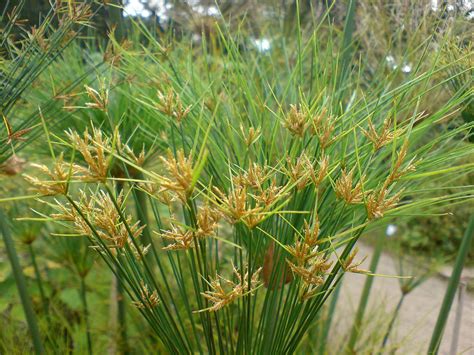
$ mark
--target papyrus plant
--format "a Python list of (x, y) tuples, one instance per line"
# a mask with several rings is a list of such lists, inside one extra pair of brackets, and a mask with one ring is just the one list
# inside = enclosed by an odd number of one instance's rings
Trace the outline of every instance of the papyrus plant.
[[(474, 150), (462, 141), (470, 125), (465, 123), (449, 130), (443, 125), (466, 102), (469, 92), (457, 92), (434, 111), (424, 113), (418, 102), (441, 83), (436, 81), (438, 73), (446, 71), (450, 63), (415, 73), (397, 86), (381, 80), (372, 85), (353, 73), (345, 74), (341, 88), (340, 70), (334, 61), (332, 43), (322, 47), (314, 33), (292, 53), (282, 45), (264, 59), (252, 53), (240, 53), (237, 44), (226, 36), (221, 37), (226, 53), (210, 62), (195, 58), (192, 49), (171, 51), (154, 56), (164, 48), (145, 30), (151, 46), (140, 52), (123, 50), (121, 72), (135, 74), (129, 99), (143, 104), (147, 122), (158, 121), (160, 129), (153, 132), (170, 147), (165, 151), (145, 150), (142, 155), (129, 149), (118, 125), (112, 134), (106, 134), (96, 125), (84, 133), (72, 131), (51, 139), (64, 153), (55, 157), (52, 167), (40, 165), (38, 174), (27, 177), (41, 195), (56, 196), (49, 202), (56, 211), (50, 218), (68, 222), (76, 232), (88, 237), (96, 251), (124, 285), (131, 301), (159, 338), (162, 349), (174, 353), (294, 353), (345, 272), (370, 274), (355, 246), (363, 231), (388, 217), (416, 213), (441, 203), (469, 198), (472, 187), (460, 187), (454, 195), (431, 198), (423, 183), (428, 178), (442, 182), (450, 175), (472, 172), (472, 165), (456, 165), (456, 159)], [(107, 99), (98, 91), (89, 93), (89, 109), (107, 111)], [(146, 195), (151, 212), (133, 214), (138, 192)], [(157, 85), (156, 94), (150, 95), (147, 85)], [(117, 166), (124, 173), (117, 177)]]

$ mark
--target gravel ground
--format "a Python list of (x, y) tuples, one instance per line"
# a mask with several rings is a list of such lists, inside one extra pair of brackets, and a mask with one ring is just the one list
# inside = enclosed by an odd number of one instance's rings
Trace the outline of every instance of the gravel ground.
[[(438, 275), (430, 278), (406, 297), (396, 322), (391, 340), (391, 346), (398, 348), (395, 354), (421, 354), (426, 353), (447, 285), (447, 278)], [(376, 277), (373, 286), (364, 322), (363, 329), (375, 329), (382, 337), (401, 295), (399, 282), (396, 278)], [(353, 319), (353, 315), (356, 311), (366, 276), (355, 274), (348, 274), (343, 283), (339, 300), (337, 306), (336, 320), (334, 326), (337, 330), (330, 335), (341, 344), (341, 333), (343, 341), (347, 341), (347, 333), (353, 322), (346, 319)], [(457, 354), (474, 354), (474, 294), (466, 292), (464, 299)], [(448, 322), (440, 349), (440, 354), (449, 354), (453, 336), (454, 319), (458, 305), (457, 296), (451, 310)], [(382, 254), (376, 274), (393, 275), (398, 274), (393, 258), (387, 254)], [(370, 261), (372, 253), (371, 247), (360, 245), (359, 256), (367, 255)], [(473, 270), (464, 270), (463, 276), (473, 277)], [(360, 343), (365, 344), (364, 334), (374, 334), (373, 330), (364, 333), (362, 329), (362, 336)], [(443, 270), (443, 274), (450, 274), (450, 270)], [(369, 261), (365, 261), (363, 267), (368, 267)], [(352, 315), (344, 320), (342, 315)], [(358, 353), (365, 353), (362, 347)]]

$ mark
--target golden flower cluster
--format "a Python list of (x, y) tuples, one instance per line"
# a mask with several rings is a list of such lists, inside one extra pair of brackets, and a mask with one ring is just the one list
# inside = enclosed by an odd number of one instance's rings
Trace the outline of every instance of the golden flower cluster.
[(297, 240), (293, 246), (287, 247), (287, 251), (291, 254), (295, 262), (293, 262), (287, 259), (286, 261), (294, 275), (298, 276), (301, 280), (302, 284), (302, 292), (301, 296), (302, 300), (307, 300), (315, 295), (317, 287), (324, 282), (324, 278), (332, 264), (322, 253), (318, 251), (319, 235), (320, 227), (318, 218), (316, 217), (312, 227), (305, 220), (304, 235), (303, 240)]
[(92, 88), (86, 85), (85, 84), (85, 89), (88, 96), (91, 101), (86, 103), (86, 107), (100, 110), (106, 112), (107, 110), (108, 105), (109, 101), (109, 94), (108, 89), (106, 89), (104, 85), (101, 85), (101, 88), (98, 90)]
[(402, 166), (408, 151), (408, 143), (406, 140), (397, 154), (397, 158), (391, 171), (382, 186), (369, 193), (366, 200), (366, 205), (367, 215), (369, 219), (382, 218), (386, 211), (395, 208), (404, 190), (399, 191), (391, 196), (389, 196), (391, 187), (393, 184), (406, 174), (415, 170), (414, 158), (412, 159), (403, 167)]
[(323, 150), (325, 149), (335, 142), (336, 138), (332, 135), (335, 129), (335, 119), (331, 115), (327, 115), (327, 110), (325, 107), (320, 114), (313, 117), (310, 123), (311, 134), (317, 137), (319, 141), (320, 145)]
[(323, 156), (318, 163), (318, 170), (315, 169), (315, 165), (304, 152), (297, 158), (295, 163), (293, 163), (292, 159), (288, 157), (287, 162), (288, 168), (285, 168), (284, 171), (289, 178), (292, 183), (296, 184), (297, 189), (300, 190), (304, 189), (306, 186), (312, 182), (316, 187), (319, 187), (323, 180), (327, 177), (329, 166), (329, 160), (327, 156)]
[(145, 226), (141, 226), (139, 221), (133, 223), (133, 216), (125, 214), (121, 207), (124, 201), (124, 197), (123, 192), (113, 199), (108, 193), (101, 191), (89, 195), (82, 191), (80, 200), (73, 203), (62, 204), (57, 201), (56, 209), (60, 212), (50, 216), (54, 219), (73, 222), (74, 226), (78, 233), (94, 238), (100, 238), (111, 250), (122, 249), (128, 244), (137, 259), (139, 259), (148, 252), (149, 246), (141, 247), (139, 251), (135, 245)]
[(76, 131), (68, 130), (67, 135), (73, 146), (81, 155), (88, 167), (83, 167), (75, 164), (76, 173), (82, 174), (81, 178), (86, 181), (94, 181), (105, 182), (106, 180), (110, 165), (110, 158), (107, 154), (112, 150), (110, 138), (104, 136), (101, 130), (93, 126), (91, 134), (86, 128), (82, 138)]
[(247, 267), (245, 272), (241, 272), (234, 267), (233, 270), (236, 280), (236, 282), (225, 278), (219, 275), (208, 283), (211, 290), (200, 293), (213, 304), (211, 307), (197, 311), (200, 312), (207, 311), (212, 312), (216, 311), (232, 303), (237, 299), (246, 295), (253, 295), (255, 291), (260, 285), (259, 275), (262, 269), (262, 268), (257, 269), (252, 275), (249, 275), (249, 271)]
[(217, 229), (221, 214), (209, 206), (207, 205), (199, 208), (196, 218), (196, 228), (194, 229), (179, 226), (173, 223), (171, 225), (171, 229), (163, 231), (157, 234), (161, 237), (172, 242), (163, 248), (163, 250), (185, 250), (193, 248), (195, 245), (195, 240), (199, 238), (204, 238), (213, 235)]
[(345, 168), (342, 170), (340, 178), (335, 182), (335, 187), (334, 187), (337, 197), (344, 200), (347, 204), (357, 204), (362, 202), (364, 197), (364, 193), (363, 186), (365, 178), (363, 177), (354, 185), (353, 179), (355, 168), (353, 168), (348, 174)]
[(245, 145), (248, 147), (255, 143), (260, 137), (261, 135), (261, 130), (258, 126), (258, 128), (251, 127), (250, 126), (248, 130), (245, 130), (243, 125), (241, 123), (240, 128), (241, 132), (244, 139)]
[(176, 158), (171, 151), (169, 151), (167, 157), (160, 157), (169, 176), (162, 177), (161, 188), (174, 192), (181, 201), (185, 202), (191, 194), (193, 189), (193, 167), (192, 154), (186, 157), (184, 151), (181, 149), (176, 152)]
[(39, 179), (35, 176), (25, 175), (25, 179), (30, 183), (39, 194), (50, 196), (59, 195), (63, 195), (67, 193), (69, 180), (74, 177), (76, 172), (72, 165), (64, 163), (63, 155), (61, 154), (56, 160), (52, 169), (49, 169), (45, 164), (31, 164), (31, 166), (38, 169), (50, 179), (48, 180)]
[(166, 94), (160, 91), (157, 92), (157, 94), (159, 101), (156, 105), (157, 109), (168, 116), (173, 117), (177, 120), (178, 124), (188, 115), (191, 109), (191, 106), (187, 106), (185, 107), (178, 93), (174, 93), (170, 88)]
[(379, 133), (369, 117), (368, 122), (368, 130), (362, 129), (364, 135), (370, 140), (373, 145), (374, 151), (381, 149), (385, 145), (389, 143), (394, 139), (402, 134), (403, 131), (401, 129), (389, 130), (392, 125), (392, 120), (388, 119), (384, 120), (380, 133)]
[(132, 304), (139, 309), (153, 308), (159, 305), (160, 301), (157, 291), (155, 290), (152, 292), (149, 291), (148, 285), (145, 284), (143, 280), (140, 283), (140, 299), (136, 301), (133, 301)]
[(360, 273), (365, 274), (370, 272), (371, 271), (359, 268), (360, 265), (366, 260), (367, 256), (363, 257), (360, 261), (356, 262), (354, 260), (358, 253), (359, 250), (356, 246), (352, 252), (342, 263), (342, 268), (343, 268), (345, 272)]

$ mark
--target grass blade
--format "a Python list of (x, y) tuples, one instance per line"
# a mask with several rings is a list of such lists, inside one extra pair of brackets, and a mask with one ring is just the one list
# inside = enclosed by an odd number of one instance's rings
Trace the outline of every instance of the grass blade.
[(428, 354), (437, 354), (439, 350), (440, 345), (446, 324), (453, 301), (457, 290), (461, 274), (470, 246), (474, 237), (474, 214), (471, 217), (460, 247), (448, 285), (438, 318), (432, 336), (428, 351)]
[(33, 310), (31, 299), (28, 292), (26, 283), (19, 261), (18, 257), (7, 223), (7, 218), (4, 213), (0, 210), (0, 229), (2, 233), (6, 251), (9, 259), (20, 296), (24, 312), (33, 342), (34, 350), (36, 354), (43, 354), (44, 352), (38, 326), (36, 321), (36, 317)]

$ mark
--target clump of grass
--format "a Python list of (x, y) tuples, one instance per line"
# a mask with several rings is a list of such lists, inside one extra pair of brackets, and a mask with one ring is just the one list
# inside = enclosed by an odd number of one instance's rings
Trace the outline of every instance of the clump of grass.
[[(419, 113), (418, 100), (404, 100), (409, 95), (429, 95), (429, 89), (421, 90), (432, 77), (432, 72), (422, 73), (403, 84), (383, 91), (363, 91), (357, 87), (359, 77), (353, 72), (346, 83), (354, 92), (342, 101), (331, 101), (341, 93), (330, 76), (320, 78), (319, 86), (327, 87), (315, 97), (311, 87), (297, 74), (301, 71), (317, 72), (319, 68), (307, 66), (305, 59), (314, 53), (324, 58), (326, 52), (317, 46), (312, 35), (294, 59), (297, 64), (280, 73), (279, 82), (289, 81), (282, 88), (261, 65), (272, 66), (271, 60), (242, 54), (229, 37), (221, 38), (228, 50), (224, 59), (230, 66), (215, 72), (208, 71), (204, 80), (193, 68), (189, 71), (185, 60), (168, 63), (148, 58), (155, 66), (141, 65), (141, 59), (132, 52), (123, 52), (123, 71), (134, 69), (137, 76), (156, 80), (165, 72), (170, 79), (167, 96), (160, 88), (154, 96), (146, 96), (138, 84), (130, 98), (150, 108), (150, 114), (168, 123), (164, 132), (169, 148), (154, 165), (146, 165), (130, 156), (139, 156), (116, 133), (108, 136), (97, 127), (83, 135), (71, 131), (65, 138), (55, 137), (55, 141), (63, 147), (68, 158), (57, 159), (55, 170), (41, 169), (51, 175), (46, 179), (35, 177), (33, 182), (40, 192), (57, 196), (55, 219), (69, 222), (76, 232), (88, 237), (105, 262), (123, 283), (126, 292), (168, 351), (197, 352), (294, 352), (346, 271), (367, 274), (354, 247), (363, 230), (379, 224), (386, 216), (399, 216), (455, 198), (468, 198), (469, 190), (432, 200), (424, 196), (423, 185), (426, 177), (468, 172), (471, 167), (452, 165), (452, 154), (468, 154), (473, 148), (456, 139), (469, 127), (465, 124), (452, 131), (441, 132), (434, 141), (425, 141), (424, 136), (466, 99), (465, 93), (456, 94), (436, 112), (423, 116)], [(130, 211), (136, 192), (146, 193), (152, 212), (138, 220)], [(99, 93), (92, 92), (88, 94), (97, 100), (87, 109), (107, 112), (107, 100), (101, 99)], [(143, 244), (144, 227), (154, 231), (151, 241)], [(114, 165), (122, 166), (126, 179), (114, 176)], [(141, 179), (132, 178), (131, 169), (140, 173)], [(118, 182), (124, 185), (119, 194), (115, 188)], [(254, 73), (256, 80), (248, 80), (249, 73)], [(144, 157), (157, 153), (144, 150)], [(447, 139), (452, 145), (437, 145)]]

